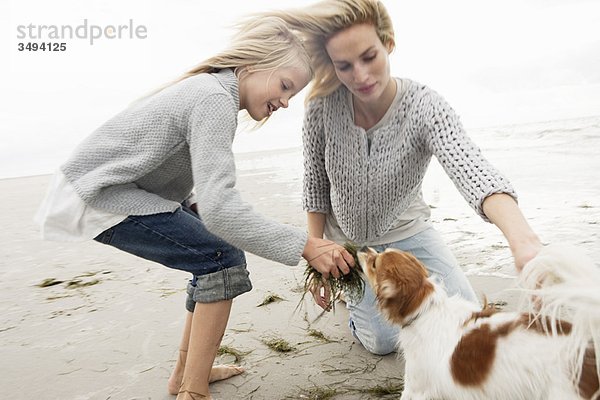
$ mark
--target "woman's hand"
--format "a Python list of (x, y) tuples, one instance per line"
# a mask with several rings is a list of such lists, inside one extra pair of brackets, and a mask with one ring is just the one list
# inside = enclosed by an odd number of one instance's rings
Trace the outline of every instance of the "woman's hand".
[(536, 256), (542, 248), (543, 246), (535, 234), (533, 237), (525, 238), (521, 240), (510, 243), (510, 247), (514, 260), (517, 271), (521, 272), (524, 266)]
[(321, 273), (324, 279), (328, 279), (330, 275), (338, 279), (342, 273), (344, 275), (349, 273), (351, 267), (354, 267), (354, 259), (350, 253), (342, 246), (331, 241), (315, 237), (309, 237), (306, 244), (302, 255), (314, 269)]
[(315, 280), (309, 289), (311, 293), (316, 304), (326, 311), (329, 311), (331, 308), (330, 298), (331, 294), (331, 289), (328, 281), (324, 280), (317, 281)]
[(536, 256), (543, 246), (539, 238), (531, 228), (522, 213), (514, 199), (507, 194), (497, 193), (486, 198), (483, 203), (483, 210), (488, 219), (496, 225), (502, 232), (506, 238), (510, 247), (514, 260), (516, 269), (519, 273), (523, 270), (524, 265)]

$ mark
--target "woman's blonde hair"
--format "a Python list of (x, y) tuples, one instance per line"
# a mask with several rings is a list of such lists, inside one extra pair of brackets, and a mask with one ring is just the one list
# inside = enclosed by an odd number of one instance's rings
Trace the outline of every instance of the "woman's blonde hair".
[(303, 67), (312, 79), (313, 73), (309, 56), (302, 41), (281, 18), (274, 16), (264, 16), (262, 17), (247, 18), (236, 25), (237, 31), (227, 48), (216, 55), (205, 60), (181, 76), (176, 82), (201, 73), (213, 73), (226, 68), (230, 68), (239, 70), (245, 67), (252, 67), (252, 71), (266, 71), (286, 67)]
[(304, 38), (305, 46), (311, 57), (312, 67), (314, 71), (314, 81), (307, 97), (307, 102), (314, 98), (326, 96), (336, 90), (341, 84), (336, 75), (334, 67), (325, 47), (329, 38), (338, 32), (355, 24), (366, 23), (373, 25), (380, 40), (391, 51), (395, 46), (393, 25), (389, 14), (380, 0), (322, 0), (307, 7), (282, 11), (272, 11), (258, 14), (255, 16), (270, 17), (276, 17), (282, 19), (294, 30), (299, 32)]

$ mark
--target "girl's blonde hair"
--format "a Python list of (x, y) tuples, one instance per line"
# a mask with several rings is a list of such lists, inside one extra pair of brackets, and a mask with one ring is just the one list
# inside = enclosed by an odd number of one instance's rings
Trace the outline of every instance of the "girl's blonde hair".
[(237, 24), (237, 31), (230, 42), (230, 46), (216, 55), (205, 60), (181, 76), (175, 83), (197, 74), (218, 72), (223, 69), (230, 68), (235, 70), (237, 76), (246, 68), (251, 67), (253, 71), (267, 71), (279, 68), (292, 67), (305, 69), (312, 80), (313, 73), (309, 56), (302, 41), (281, 18), (274, 16), (262, 16), (262, 17), (248, 18)]
[(329, 38), (338, 32), (355, 24), (366, 23), (373, 25), (380, 40), (390, 51), (394, 49), (395, 43), (393, 25), (389, 14), (380, 0), (323, 0), (306, 7), (282, 11), (272, 11), (256, 15), (260, 17), (276, 17), (282, 19), (294, 30), (299, 32), (305, 40), (305, 46), (311, 57), (312, 67), (314, 71), (314, 82), (307, 97), (307, 102), (316, 97), (324, 97), (336, 90), (341, 84), (336, 75), (334, 67), (325, 47)]

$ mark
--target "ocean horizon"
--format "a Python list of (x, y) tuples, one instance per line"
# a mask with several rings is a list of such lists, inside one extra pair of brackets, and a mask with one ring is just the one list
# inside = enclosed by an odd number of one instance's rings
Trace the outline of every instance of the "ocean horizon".
[[(467, 133), (484, 151), (489, 142), (495, 146), (509, 146), (524, 140), (528, 141), (534, 139), (542, 141), (553, 134), (567, 133), (574, 134), (585, 131), (589, 128), (600, 127), (600, 115), (535, 122), (507, 124), (486, 127), (466, 128)], [(302, 146), (300, 128), (298, 124), (297, 135), (281, 134), (282, 140), (261, 140), (261, 130), (267, 130), (267, 126), (255, 131), (242, 131), (237, 133), (234, 142), (234, 150), (237, 168), (243, 170), (260, 164), (275, 168), (278, 159), (287, 154), (292, 154), (296, 151), (301, 151)], [(48, 142), (43, 153), (24, 158), (21, 154), (10, 154), (6, 151), (0, 151), (0, 179), (5, 179), (52, 174), (67, 159), (68, 155), (75, 147), (66, 152), (63, 144), (56, 142)], [(291, 124), (277, 120), (265, 137), (271, 139), (272, 132), (283, 129)], [(496, 142), (495, 137), (505, 139)], [(289, 161), (284, 163), (289, 166)]]

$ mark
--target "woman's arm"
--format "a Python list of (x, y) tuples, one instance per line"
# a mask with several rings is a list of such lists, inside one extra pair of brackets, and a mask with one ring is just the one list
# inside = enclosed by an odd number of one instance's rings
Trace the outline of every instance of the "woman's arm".
[(457, 187), (462, 195), (484, 220), (494, 223), (502, 232), (508, 241), (518, 272), (530, 260), (537, 255), (542, 246), (540, 241), (527, 222), (516, 202), (516, 195), (509, 181), (486, 160), (479, 149), (466, 134), (457, 115), (441, 96), (430, 90), (426, 94), (424, 102), (425, 116), (424, 120), (429, 132), (428, 143), (430, 149)]
[(428, 148), (438, 161), (464, 198), (469, 204), (485, 221), (490, 222), (489, 217), (483, 210), (483, 201), (490, 196), (497, 193), (503, 193), (516, 198), (516, 194), (511, 184), (483, 155), (480, 149), (466, 133), (458, 116), (443, 97), (430, 89), (424, 90), (421, 110), (426, 134), (425, 138)]
[(488, 219), (500, 229), (506, 238), (512, 252), (517, 270), (520, 272), (525, 264), (537, 255), (542, 246), (538, 237), (531, 228), (514, 199), (510, 195), (499, 193), (488, 196), (483, 202), (482, 207), (484, 212)]
[(325, 214), (329, 212), (330, 208), (330, 185), (325, 163), (326, 144), (325, 139), (322, 117), (322, 99), (315, 99), (308, 104), (306, 108), (302, 130), (303, 142), (304, 169), (302, 202), (304, 210), (310, 213), (318, 213)]
[(314, 212), (307, 212), (307, 223), (308, 233), (309, 237), (323, 238), (325, 221), (326, 215), (322, 213)]

